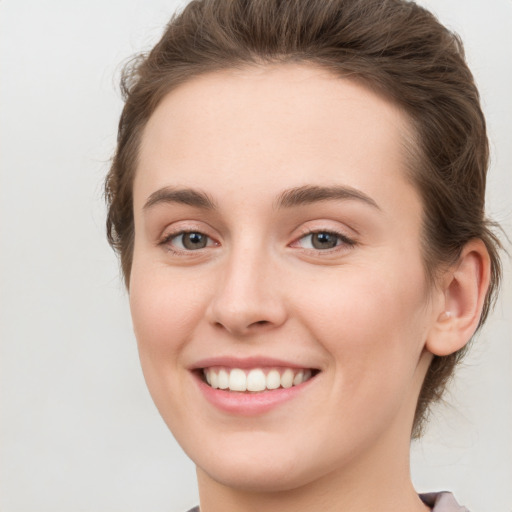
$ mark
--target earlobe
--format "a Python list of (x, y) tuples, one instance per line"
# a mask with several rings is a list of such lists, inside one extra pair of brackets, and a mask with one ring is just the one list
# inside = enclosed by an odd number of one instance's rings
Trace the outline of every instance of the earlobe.
[(441, 310), (437, 312), (437, 317), (427, 339), (426, 348), (435, 355), (444, 356), (454, 353), (464, 347), (472, 337), (478, 326), (489, 284), (490, 274), (490, 258), (484, 243), (478, 239), (473, 239), (465, 245), (457, 262), (446, 272), (444, 282), (442, 286), (443, 300), (440, 306)]

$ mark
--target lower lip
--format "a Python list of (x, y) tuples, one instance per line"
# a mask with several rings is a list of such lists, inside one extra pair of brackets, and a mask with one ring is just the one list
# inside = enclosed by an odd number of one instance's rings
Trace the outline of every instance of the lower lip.
[(217, 408), (227, 413), (245, 416), (253, 416), (265, 413), (299, 396), (317, 377), (316, 376), (301, 384), (286, 389), (282, 388), (254, 393), (242, 392), (236, 392), (212, 388), (201, 379), (198, 375), (194, 375), (196, 381), (200, 390), (208, 401)]

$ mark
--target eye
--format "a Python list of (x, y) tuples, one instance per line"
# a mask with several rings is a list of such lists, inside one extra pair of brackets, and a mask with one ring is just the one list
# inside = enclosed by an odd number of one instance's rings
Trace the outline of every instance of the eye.
[(342, 234), (328, 231), (317, 231), (305, 235), (298, 240), (297, 245), (305, 249), (320, 250), (327, 250), (332, 249), (343, 244), (350, 246), (356, 244), (351, 240)]
[(183, 251), (192, 251), (202, 249), (215, 244), (208, 236), (203, 233), (195, 231), (191, 231), (189, 232), (182, 232), (170, 235), (164, 239), (163, 244), (168, 245), (175, 249)]

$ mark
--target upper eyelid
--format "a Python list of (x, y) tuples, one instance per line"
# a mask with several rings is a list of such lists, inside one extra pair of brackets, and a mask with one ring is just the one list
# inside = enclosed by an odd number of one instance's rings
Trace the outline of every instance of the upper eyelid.
[(345, 221), (339, 219), (326, 217), (327, 218), (322, 218), (309, 219), (308, 221), (302, 222), (298, 229), (306, 234), (313, 232), (330, 232), (342, 235), (348, 238), (360, 236), (360, 231), (350, 223), (347, 224)]
[[(295, 237), (296, 240), (309, 235), (317, 233), (328, 233), (336, 235), (344, 239), (349, 240), (355, 242), (355, 238), (360, 234), (349, 228), (345, 230), (340, 228), (326, 227), (321, 226), (317, 227), (301, 226), (300, 230), (299, 235)], [(346, 233), (350, 230), (353, 234)]]
[(196, 232), (206, 235), (210, 238), (215, 239), (216, 237), (211, 233), (215, 231), (211, 226), (201, 221), (184, 220), (173, 222), (160, 230), (160, 235), (157, 237), (161, 240), (171, 237), (179, 235), (183, 233), (187, 233)]
[(299, 235), (302, 237), (302, 236), (306, 236), (310, 234), (321, 233), (330, 233), (335, 234), (341, 236), (348, 237), (348, 235), (346, 235), (340, 230), (333, 228), (304, 228), (303, 232)]

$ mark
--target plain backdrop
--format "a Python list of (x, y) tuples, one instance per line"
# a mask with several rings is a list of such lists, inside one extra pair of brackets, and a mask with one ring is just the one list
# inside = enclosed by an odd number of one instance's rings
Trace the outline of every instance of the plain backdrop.
[[(0, 511), (5, 512), (181, 512), (198, 503), (194, 465), (187, 460), (161, 420), (146, 389), (138, 363), (125, 292), (119, 278), (117, 260), (105, 241), (102, 184), (115, 143), (117, 123), (122, 104), (117, 85), (121, 63), (133, 54), (154, 44), (173, 11), (185, 2), (157, 0), (1, 0), (0, 5), (0, 230), (0, 320), (1, 348)], [(510, 263), (505, 259), (505, 283), (500, 303), (460, 371), (444, 406), (436, 408), (434, 420), (424, 440), (413, 445), (413, 478), (419, 492), (449, 489), (474, 512), (511, 512), (512, 506), (512, 293)], [(493, 148), (488, 197), (489, 213), (512, 234), (512, 0), (424, 0), (446, 25), (460, 33), (466, 44), (468, 58), (480, 88)]]

